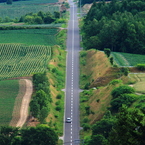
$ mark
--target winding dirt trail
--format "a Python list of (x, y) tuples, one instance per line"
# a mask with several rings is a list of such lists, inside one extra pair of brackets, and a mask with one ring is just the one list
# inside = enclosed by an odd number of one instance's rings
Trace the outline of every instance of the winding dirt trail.
[(31, 97), (33, 90), (33, 86), (31, 80), (25, 79), (24, 79), (26, 83), (26, 91), (24, 96), (23, 96), (20, 112), (20, 118), (17, 123), (16, 126), (17, 127), (22, 127), (26, 121), (26, 120), (28, 116), (28, 109)]

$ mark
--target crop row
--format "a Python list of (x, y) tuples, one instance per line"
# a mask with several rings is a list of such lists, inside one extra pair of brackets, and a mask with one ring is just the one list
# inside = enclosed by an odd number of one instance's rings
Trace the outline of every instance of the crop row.
[(136, 66), (138, 64), (144, 64), (145, 62), (145, 55), (136, 54), (126, 53), (116, 52), (112, 52), (112, 56), (113, 56), (116, 63), (120, 66)]
[(51, 47), (49, 46), (42, 46), (38, 45), (28, 46), (17, 44), (0, 44), (0, 52), (1, 56), (0, 69), (0, 80), (8, 78), (18, 77), (23, 76), (29, 75), (33, 73), (40, 72), (42, 72), (46, 70), (48, 61), (50, 60), (51, 54)]

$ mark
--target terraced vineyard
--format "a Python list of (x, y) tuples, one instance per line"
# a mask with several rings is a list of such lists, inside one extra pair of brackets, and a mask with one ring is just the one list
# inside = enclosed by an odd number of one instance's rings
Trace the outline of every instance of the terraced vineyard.
[(51, 48), (50, 46), (46, 46), (38, 45), (27, 46), (20, 44), (0, 44), (0, 54), (1, 58), (0, 65), (0, 80), (17, 77), (30, 75), (30, 74), (38, 72), (42, 72), (46, 70), (47, 64), (51, 57)]

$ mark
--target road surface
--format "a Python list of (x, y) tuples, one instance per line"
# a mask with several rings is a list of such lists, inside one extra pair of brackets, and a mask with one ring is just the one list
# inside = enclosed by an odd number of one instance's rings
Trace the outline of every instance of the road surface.
[[(66, 90), (65, 101), (65, 106), (64, 125), (64, 144), (67, 145), (76, 145), (79, 139), (80, 124), (79, 123), (79, 83), (79, 58), (80, 44), (80, 40), (78, 24), (77, 13), (77, 6), (71, 1), (69, 1), (70, 7), (70, 19), (68, 24), (67, 41), (67, 55), (66, 82), (66, 87), (65, 92)], [(65, 120), (68, 116), (69, 117), (73, 120), (72, 121), (71, 123), (66, 123)]]

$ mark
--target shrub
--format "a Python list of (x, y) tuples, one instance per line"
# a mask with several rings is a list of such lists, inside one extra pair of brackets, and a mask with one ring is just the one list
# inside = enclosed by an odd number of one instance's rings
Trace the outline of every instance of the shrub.
[(90, 83), (86, 83), (85, 87), (83, 88), (85, 89), (89, 89)]
[(86, 131), (90, 129), (90, 125), (87, 123), (83, 123), (82, 126), (83, 126), (83, 130)]
[(88, 118), (84, 118), (83, 121), (83, 123), (86, 123), (90, 120)]
[(58, 115), (54, 115), (55, 118), (58, 118)]
[(115, 79), (109, 82), (111, 83), (108, 84), (112, 85), (115, 85), (123, 82), (121, 81), (123, 80)]
[(110, 62), (113, 66), (113, 57), (110, 57)]
[(53, 68), (52, 71), (54, 73), (58, 70), (55, 68)]
[(60, 103), (60, 101), (58, 101), (54, 104), (57, 105), (61, 104)]
[(57, 110), (55, 111), (61, 111), (62, 108), (59, 106), (58, 105), (55, 109)]
[(56, 97), (57, 99), (61, 99), (62, 97), (61, 93), (60, 95), (59, 93)]
[(124, 104), (129, 107), (137, 98), (137, 95), (133, 94), (122, 94), (121, 96), (112, 100), (110, 104), (111, 104), (112, 107), (111, 108), (112, 111), (118, 111), (121, 106), (122, 108), (123, 103)]
[(104, 52), (107, 56), (108, 58), (110, 56), (111, 52), (112, 51), (108, 48), (104, 48)]
[(86, 57), (87, 53), (87, 51), (81, 51), (80, 53), (80, 57)]
[(86, 113), (88, 116), (90, 113), (90, 106), (86, 106), (88, 107), (85, 107)]
[(114, 99), (121, 95), (122, 94), (128, 94), (135, 93), (135, 92), (134, 88), (126, 85), (122, 85), (122, 86), (117, 87), (111, 92), (111, 96), (112, 95)]
[(145, 70), (145, 64), (137, 64), (137, 68), (142, 71)]

